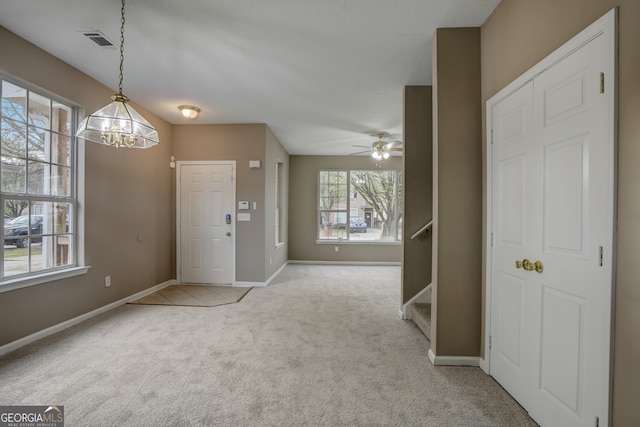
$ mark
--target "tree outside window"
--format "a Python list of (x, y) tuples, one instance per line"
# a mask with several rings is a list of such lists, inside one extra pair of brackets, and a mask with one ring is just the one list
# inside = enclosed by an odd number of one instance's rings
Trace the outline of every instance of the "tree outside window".
[(401, 240), (402, 215), (402, 172), (395, 170), (361, 170), (343, 171), (319, 171), (319, 219), (318, 240), (336, 240), (363, 241), (373, 242), (378, 241), (396, 241)]
[(1, 109), (0, 114), (0, 196), (4, 217), (4, 248), (1, 265), (1, 278), (23, 275), (75, 265), (74, 237), (75, 187), (75, 140), (72, 134), (75, 122), (75, 109), (51, 97), (38, 93), (23, 85), (0, 78)]

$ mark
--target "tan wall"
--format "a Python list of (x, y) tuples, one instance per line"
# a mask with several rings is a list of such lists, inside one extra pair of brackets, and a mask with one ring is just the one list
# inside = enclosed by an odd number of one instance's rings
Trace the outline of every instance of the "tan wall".
[(432, 145), (432, 88), (427, 86), (406, 86), (404, 92), (404, 123), (403, 130), (404, 152), (403, 160), (404, 174), (403, 242), (402, 265), (402, 293), (401, 298), (403, 305), (431, 282), (432, 239), (431, 232), (423, 233), (415, 239), (411, 240), (412, 235), (432, 219), (433, 152)]
[(640, 395), (640, 296), (640, 274), (637, 267), (640, 250), (640, 192), (637, 187), (640, 180), (640, 143), (640, 62), (639, 44), (640, 28), (637, 21), (640, 16), (640, 3), (636, 0), (536, 0), (503, 0), (482, 28), (482, 107), (490, 97), (572, 37), (614, 7), (619, 6), (618, 84), (619, 88), (618, 117), (618, 155), (617, 254), (615, 291), (613, 393), (613, 425), (618, 426), (637, 425), (640, 419), (640, 406), (637, 402)]
[[(318, 199), (318, 175), (320, 170), (327, 169), (377, 169), (372, 158), (368, 156), (290, 156), (289, 191), (289, 260), (318, 261), (356, 262), (401, 262), (401, 244), (364, 244), (344, 243), (316, 244), (318, 215), (317, 207)], [(398, 157), (392, 157), (382, 163), (382, 168), (402, 170), (402, 159)], [(340, 248), (338, 254), (333, 250), (336, 245)]]
[[(0, 346), (95, 309), (171, 279), (172, 275), (170, 195), (171, 175), (168, 163), (172, 138), (170, 125), (137, 105), (132, 105), (159, 130), (160, 145), (146, 150), (132, 150), (116, 149), (88, 142), (79, 141), (85, 148), (86, 176), (84, 183), (85, 202), (80, 206), (85, 215), (85, 261), (91, 267), (89, 274), (7, 292), (0, 294)], [(0, 70), (63, 97), (92, 112), (109, 103), (114, 90), (107, 88), (66, 64), (0, 27)], [(103, 278), (111, 274), (112, 286), (105, 289)], [(139, 233), (144, 241), (136, 240)]]
[[(250, 201), (251, 222), (236, 222), (236, 280), (243, 282), (262, 282), (266, 281), (265, 262), (265, 236), (266, 212), (265, 181), (267, 170), (272, 167), (265, 162), (267, 126), (263, 124), (235, 124), (231, 125), (182, 125), (174, 126), (174, 146), (173, 153), (177, 161), (210, 160), (235, 160), (237, 168), (236, 175), (236, 201)], [(258, 169), (250, 169), (249, 160), (260, 160), (262, 166)], [(257, 203), (257, 209), (253, 211), (253, 202)], [(269, 219), (273, 221), (273, 215), (270, 211)], [(271, 209), (273, 204), (270, 195)]]
[(446, 28), (436, 30), (433, 48), (434, 172), (434, 233), (432, 312), (432, 334), (431, 349), (436, 356), (480, 356), (482, 221), (481, 113), (478, 107), (480, 100), (480, 28)]

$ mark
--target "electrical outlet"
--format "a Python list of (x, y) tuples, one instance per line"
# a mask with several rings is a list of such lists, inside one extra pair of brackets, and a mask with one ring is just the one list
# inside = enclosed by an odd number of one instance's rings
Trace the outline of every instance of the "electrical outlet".
[(339, 252), (339, 247), (337, 246), (335, 246), (334, 249), (335, 252)]
[(111, 277), (109, 276), (105, 276), (105, 287), (110, 287), (111, 285)]

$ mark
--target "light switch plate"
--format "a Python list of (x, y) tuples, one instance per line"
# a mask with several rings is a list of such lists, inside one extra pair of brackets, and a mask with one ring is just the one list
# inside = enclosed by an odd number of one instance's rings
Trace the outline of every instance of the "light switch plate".
[(251, 214), (249, 213), (238, 213), (237, 216), (237, 220), (240, 221), (250, 221), (251, 219)]

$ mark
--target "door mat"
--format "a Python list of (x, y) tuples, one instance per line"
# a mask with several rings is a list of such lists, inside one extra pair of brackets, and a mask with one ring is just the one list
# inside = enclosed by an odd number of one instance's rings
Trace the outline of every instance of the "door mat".
[(131, 304), (152, 305), (187, 306), (210, 307), (240, 302), (244, 296), (253, 288), (242, 288), (226, 286), (193, 285), (184, 284), (180, 285), (172, 285), (162, 289), (154, 293), (129, 303)]

